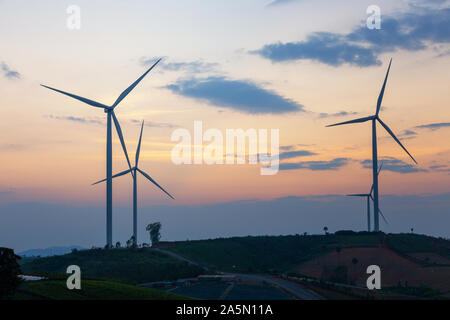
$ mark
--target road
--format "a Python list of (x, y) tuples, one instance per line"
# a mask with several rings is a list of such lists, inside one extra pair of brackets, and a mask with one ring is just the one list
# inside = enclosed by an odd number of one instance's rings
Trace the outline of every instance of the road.
[[(291, 295), (297, 299), (304, 300), (322, 300), (323, 298), (316, 294), (308, 290), (299, 284), (297, 283), (282, 279), (268, 276), (251, 274), (226, 273), (222, 273), (225, 274), (234, 275), (242, 281), (255, 282), (265, 282), (278, 287), (287, 292)], [(154, 248), (154, 250), (164, 253), (170, 256), (185, 262), (202, 267), (206, 271), (208, 271), (208, 268), (197, 263), (171, 251), (165, 250), (158, 248)]]

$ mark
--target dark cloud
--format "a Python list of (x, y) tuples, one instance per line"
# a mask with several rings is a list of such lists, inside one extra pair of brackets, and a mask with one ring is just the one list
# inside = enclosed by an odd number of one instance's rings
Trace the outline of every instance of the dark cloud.
[(266, 5), (269, 6), (276, 6), (284, 4), (294, 2), (298, 0), (274, 0), (268, 4)]
[(288, 145), (284, 146), (280, 146), (279, 148), (280, 150), (285, 151), (291, 150), (295, 147), (292, 145)]
[(333, 113), (321, 113), (319, 114), (319, 118), (323, 118), (338, 117), (348, 116), (357, 115), (358, 113), (359, 112), (355, 112), (339, 111), (341, 112)]
[(308, 36), (306, 41), (286, 43), (281, 43), (269, 44), (258, 50), (249, 52), (257, 54), (274, 62), (280, 62), (309, 59), (334, 66), (339, 66), (345, 63), (361, 66), (368, 66), (382, 64), (377, 59), (376, 53), (370, 48), (366, 48), (362, 46), (349, 43), (344, 36), (332, 33), (318, 32)]
[[(188, 62), (172, 61), (167, 62), (163, 60), (158, 65), (157, 70), (162, 71), (185, 71), (189, 73), (193, 73), (196, 74), (216, 71), (216, 70), (219, 65), (218, 63), (208, 63), (201, 60), (192, 61)], [(146, 58), (144, 57), (140, 59), (140, 63), (145, 66), (148, 66), (153, 64), (159, 59), (155, 57), (151, 58)]]
[(318, 154), (307, 150), (298, 150), (296, 151), (289, 151), (283, 152), (279, 154), (279, 160), (288, 159), (299, 157), (310, 156), (316, 155)]
[(450, 172), (450, 166), (446, 165), (433, 165), (429, 167), (429, 169), (434, 171), (441, 172)]
[(346, 158), (336, 158), (329, 161), (309, 161), (290, 163), (283, 163), (279, 165), (279, 170), (289, 170), (306, 169), (314, 171), (337, 170), (342, 167), (348, 164), (350, 159)]
[(339, 66), (343, 64), (355, 65), (361, 67), (380, 65), (379, 56), (384, 53), (399, 50), (416, 51), (428, 48), (432, 44), (450, 43), (450, 29), (447, 24), (450, 19), (450, 8), (424, 7), (411, 7), (409, 12), (395, 16), (389, 16), (383, 15), (380, 30), (370, 30), (365, 25), (354, 29), (352, 33), (344, 34), (318, 32), (310, 34), (305, 41), (268, 44), (258, 50), (250, 52), (256, 54), (275, 62), (302, 60), (312, 60), (333, 66)]
[(246, 80), (230, 80), (223, 77), (210, 77), (201, 79), (192, 78), (185, 80), (179, 80), (175, 83), (165, 87), (176, 94), (195, 99), (205, 101), (217, 107), (224, 107), (251, 114), (278, 114), (299, 111), (304, 111), (303, 106), (292, 100), (284, 97), (272, 91), (265, 89), (250, 81)]
[[(388, 171), (405, 174), (410, 173), (423, 172), (427, 172), (427, 170), (426, 170), (405, 162), (399, 159), (393, 158), (386, 158), (378, 161), (382, 163), (382, 170), (384, 171)], [(361, 165), (365, 168), (370, 169), (372, 169), (372, 160), (368, 159), (361, 161)]]
[(10, 68), (6, 63), (2, 62), (0, 64), (0, 69), (3, 74), (4, 77), (11, 80), (18, 79), (22, 78), (21, 77), (21, 74), (17, 71), (10, 69)]
[(97, 119), (90, 119), (82, 117), (68, 116), (60, 116), (50, 115), (46, 115), (45, 117), (50, 119), (61, 120), (71, 121), (76, 122), (88, 124), (102, 124), (102, 121), (101, 121)]
[(422, 125), (417, 126), (414, 128), (421, 129), (429, 129), (434, 131), (435, 130), (442, 129), (440, 128), (450, 127), (450, 123), (448, 122), (445, 122), (441, 123), (434, 123)]

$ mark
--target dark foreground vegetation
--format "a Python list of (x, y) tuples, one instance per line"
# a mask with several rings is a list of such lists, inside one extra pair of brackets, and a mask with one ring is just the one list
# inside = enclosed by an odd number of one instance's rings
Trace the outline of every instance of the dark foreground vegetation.
[(185, 257), (214, 269), (233, 272), (256, 273), (274, 273), (285, 272), (302, 263), (329, 252), (341, 250), (345, 248), (372, 247), (387, 247), (401, 254), (406, 255), (413, 252), (430, 252), (438, 254), (450, 260), (450, 240), (415, 234), (392, 234), (344, 231), (339, 231), (334, 234), (315, 235), (266, 236), (222, 238), (217, 239), (168, 243), (165, 249), (179, 254)]
[(83, 280), (81, 290), (69, 290), (67, 289), (65, 280), (45, 280), (43, 281), (38, 281), (23, 283), (16, 292), (12, 299), (17, 300), (170, 300), (189, 299), (178, 294), (168, 293), (162, 291), (114, 282), (93, 280)]
[(67, 279), (66, 268), (70, 265), (78, 265), (81, 270), (83, 279), (98, 279), (118, 281), (133, 284), (156, 281), (175, 280), (181, 278), (195, 277), (203, 272), (201, 268), (178, 260), (167, 255), (148, 248), (140, 248), (136, 249), (95, 249), (79, 251), (74, 251), (70, 254), (41, 258), (25, 259), (21, 265), (22, 271), (26, 274), (30, 274), (47, 276), (50, 275), (54, 277), (58, 275)]

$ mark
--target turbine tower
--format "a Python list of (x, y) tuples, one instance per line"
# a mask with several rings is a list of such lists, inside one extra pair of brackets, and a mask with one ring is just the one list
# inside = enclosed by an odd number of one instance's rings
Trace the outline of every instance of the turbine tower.
[(120, 95), (112, 105), (108, 106), (104, 104), (79, 96), (66, 92), (41, 84), (44, 87), (57, 92), (63, 94), (97, 108), (102, 108), (107, 115), (107, 126), (106, 149), (106, 174), (107, 178), (106, 191), (106, 245), (108, 248), (112, 247), (112, 137), (111, 122), (113, 121), (128, 163), (129, 169), (131, 166), (126, 150), (126, 148), (119, 122), (114, 112), (115, 108), (158, 63), (162, 59), (158, 59), (146, 72), (126, 89)]
[[(111, 177), (114, 178), (130, 173), (132, 174), (133, 182), (133, 229), (134, 245), (137, 245), (137, 172), (141, 173), (143, 176), (149, 180), (165, 193), (172, 199), (175, 198), (170, 194), (163, 188), (153, 179), (146, 173), (138, 168), (138, 164), (140, 152), (142, 136), (143, 131), (144, 121), (143, 121), (141, 126), (141, 130), (138, 144), (135, 157), (135, 163), (134, 167), (130, 167), (130, 168)], [(105, 181), (108, 179), (103, 179), (92, 184), (94, 185)]]
[(327, 127), (356, 123), (360, 123), (368, 121), (372, 121), (372, 169), (373, 181), (374, 215), (374, 231), (379, 232), (379, 190), (377, 170), (378, 166), (377, 151), (377, 143), (376, 126), (377, 120), (382, 126), (400, 146), (409, 156), (417, 165), (416, 161), (403, 145), (388, 126), (380, 119), (379, 115), (387, 81), (392, 61), (391, 58), (389, 65), (383, 85), (377, 101), (376, 112), (374, 115), (362, 118), (352, 120), (335, 124), (329, 125)]
[[(372, 231), (371, 230), (371, 226), (370, 209), (370, 200), (374, 201), (374, 199), (372, 195), (373, 193), (373, 183), (372, 185), (369, 193), (365, 194), (349, 194), (346, 196), (357, 197), (363, 197), (367, 198), (367, 216), (368, 232)], [(382, 217), (386, 224), (388, 224), (388, 223), (385, 217), (381, 211), (381, 209), (378, 209)], [(380, 172), (382, 167), (382, 163), (378, 171), (378, 176)]]

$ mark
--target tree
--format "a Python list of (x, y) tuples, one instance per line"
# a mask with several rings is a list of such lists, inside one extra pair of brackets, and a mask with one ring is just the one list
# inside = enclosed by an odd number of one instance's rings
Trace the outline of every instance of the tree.
[(126, 244), (127, 248), (134, 248), (136, 247), (136, 243), (135, 238), (134, 236), (130, 236), (132, 237), (128, 240), (127, 240)]
[(161, 237), (160, 232), (162, 226), (160, 222), (156, 222), (154, 223), (148, 224), (146, 228), (146, 231), (148, 231), (150, 235), (150, 239), (153, 246), (154, 245), (158, 244)]
[(414, 233), (414, 228), (411, 228), (411, 233)]
[(16, 289), (19, 285), (21, 281), (19, 277), (18, 277), (21, 272), (20, 267), (17, 260), (21, 259), (19, 256), (15, 255), (13, 249), (5, 248), (0, 248), (0, 299), (13, 295)]
[(328, 235), (328, 228), (326, 225), (323, 229), (326, 235), (327, 233)]
[(121, 246), (121, 244), (118, 240), (118, 243), (117, 241), (115, 247), (118, 248), (122, 247)]

